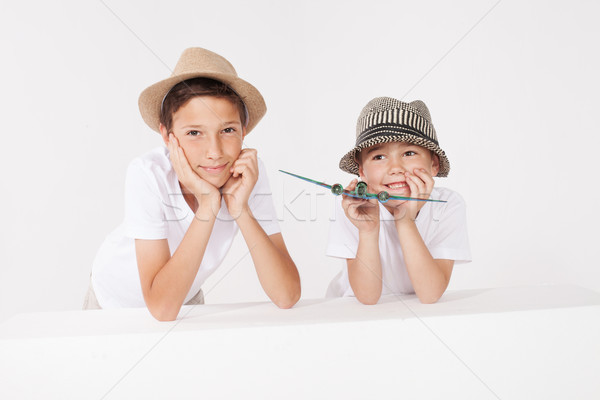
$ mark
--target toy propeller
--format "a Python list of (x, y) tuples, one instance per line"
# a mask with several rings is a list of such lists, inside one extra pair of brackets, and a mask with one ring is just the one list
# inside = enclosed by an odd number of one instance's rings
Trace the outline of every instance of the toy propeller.
[(391, 195), (387, 191), (382, 191), (377, 194), (369, 193), (367, 191), (367, 184), (364, 182), (358, 182), (354, 191), (345, 190), (342, 185), (338, 183), (331, 185), (304, 177), (288, 172), (281, 170), (278, 171), (306, 181), (329, 189), (334, 195), (345, 195), (351, 197), (362, 199), (377, 199), (380, 203), (385, 203), (390, 200), (406, 200), (415, 201), (438, 202), (447, 202), (443, 200), (425, 199)]

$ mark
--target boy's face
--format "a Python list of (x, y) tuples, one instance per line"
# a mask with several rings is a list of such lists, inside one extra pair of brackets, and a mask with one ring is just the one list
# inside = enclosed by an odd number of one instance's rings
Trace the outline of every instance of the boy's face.
[[(191, 99), (177, 110), (173, 115), (172, 132), (178, 140), (192, 169), (203, 179), (218, 188), (222, 187), (231, 176), (230, 169), (232, 165), (238, 158), (241, 151), (245, 130), (242, 125), (237, 107), (227, 99), (209, 96), (200, 96)], [(168, 132), (165, 136), (166, 130), (162, 126), (163, 138), (168, 143)]]
[(420, 146), (402, 142), (390, 142), (363, 149), (358, 156), (359, 166), (359, 174), (362, 180), (368, 184), (369, 189), (372, 193), (387, 192), (391, 195), (410, 196), (410, 188), (406, 182), (406, 172), (415, 173), (415, 169), (424, 169), (431, 176), (437, 175), (439, 168), (439, 159), (431, 151)]

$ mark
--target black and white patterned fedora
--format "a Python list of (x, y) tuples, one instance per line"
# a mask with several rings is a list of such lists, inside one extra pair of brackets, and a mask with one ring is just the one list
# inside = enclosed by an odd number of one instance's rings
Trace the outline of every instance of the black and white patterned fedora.
[(439, 156), (440, 164), (439, 173), (435, 176), (446, 177), (450, 169), (449, 161), (444, 151), (440, 148), (428, 108), (423, 101), (417, 100), (407, 103), (388, 97), (379, 97), (372, 100), (363, 108), (357, 122), (355, 147), (340, 159), (339, 167), (343, 170), (352, 174), (359, 175), (359, 167), (355, 157), (361, 150), (377, 144), (397, 141), (415, 144), (430, 150)]

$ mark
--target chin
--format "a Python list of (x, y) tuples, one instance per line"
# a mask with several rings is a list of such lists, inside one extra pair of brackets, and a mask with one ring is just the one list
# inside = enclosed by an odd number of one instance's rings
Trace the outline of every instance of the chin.
[(202, 179), (219, 189), (223, 187), (226, 183), (231, 175), (232, 174), (225, 174), (227, 175), (215, 176), (201, 176)]
[(222, 178), (210, 183), (212, 184), (219, 189), (223, 188), (229, 179), (229, 178), (231, 175), (226, 176), (228, 177)]

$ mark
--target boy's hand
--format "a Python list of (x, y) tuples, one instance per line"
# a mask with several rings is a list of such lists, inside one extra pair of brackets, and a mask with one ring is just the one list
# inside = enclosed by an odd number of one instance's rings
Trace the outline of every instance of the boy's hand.
[[(365, 200), (343, 195), (342, 202), (342, 206), (346, 215), (355, 226), (362, 232), (378, 232), (379, 228), (379, 207), (377, 199), (373, 199)], [(352, 191), (357, 187), (358, 180), (354, 179), (344, 190)]]
[(238, 158), (233, 164), (230, 171), (232, 175), (222, 188), (222, 194), (229, 212), (233, 218), (239, 217), (243, 211), (247, 210), (250, 194), (258, 179), (258, 172), (257, 151), (254, 149), (242, 149)]
[[(424, 169), (414, 169), (412, 173), (407, 171), (405, 174), (407, 183), (411, 189), (410, 197), (416, 198), (427, 199), (429, 198), (433, 189), (435, 182), (432, 176)], [(397, 223), (404, 223), (415, 220), (420, 210), (425, 204), (425, 202), (419, 201), (390, 201), (389, 205), (394, 207), (394, 217)]]
[(177, 140), (173, 134), (169, 134), (169, 147), (170, 159), (180, 183), (194, 195), (198, 203), (198, 208), (196, 214), (205, 218), (210, 218), (210, 212), (214, 217), (218, 214), (220, 207), (221, 199), (221, 195), (218, 189), (214, 186), (200, 177), (192, 168)]

